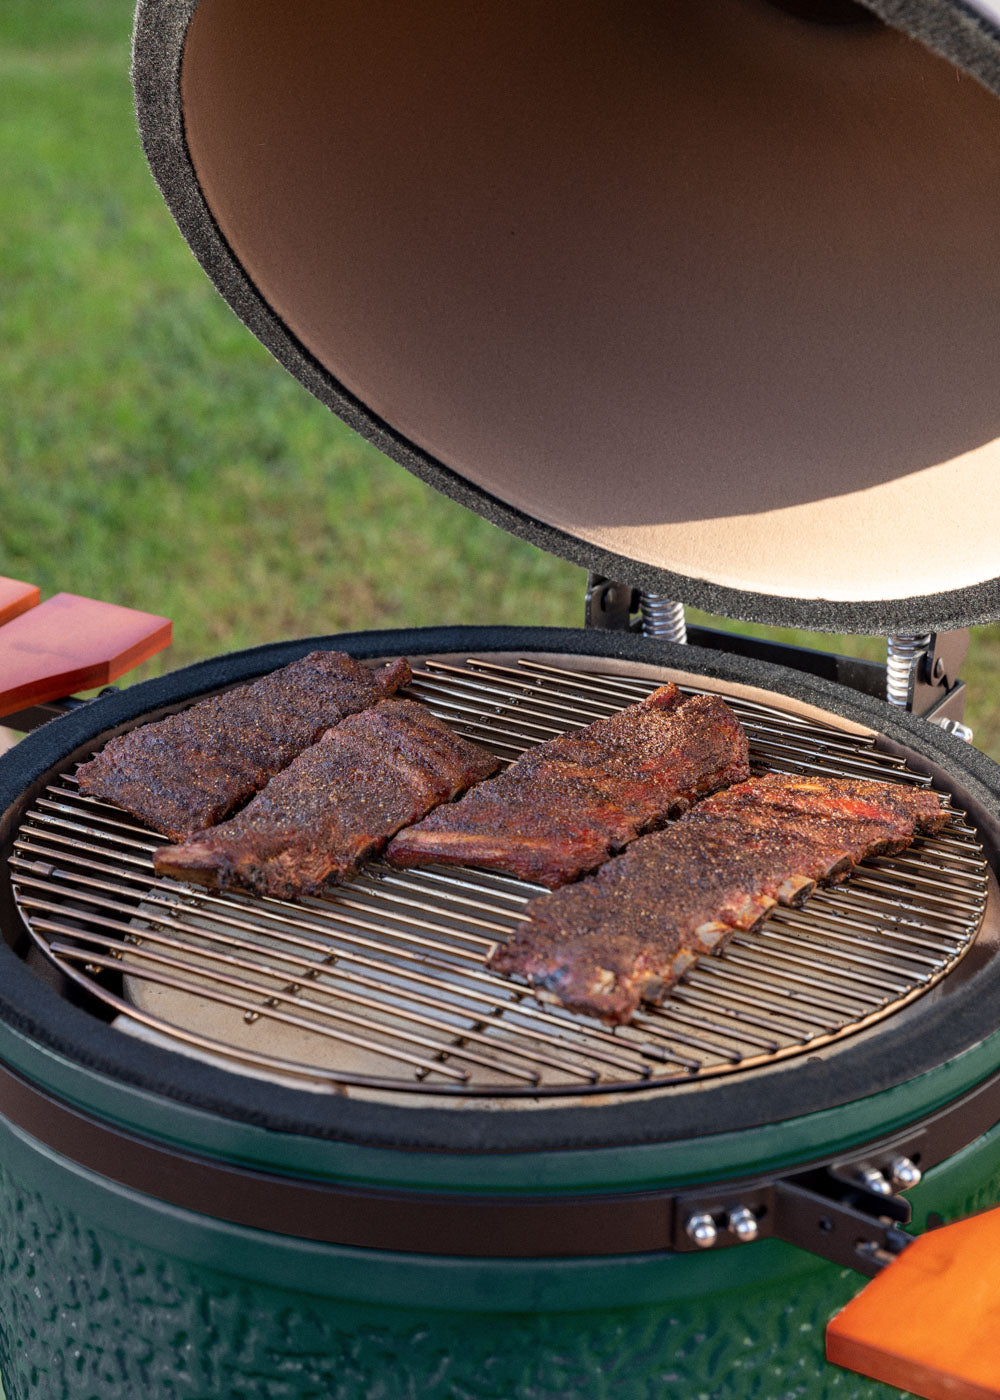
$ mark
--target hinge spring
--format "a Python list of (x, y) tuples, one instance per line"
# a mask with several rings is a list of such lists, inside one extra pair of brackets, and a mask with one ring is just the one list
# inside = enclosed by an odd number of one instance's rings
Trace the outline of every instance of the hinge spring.
[(911, 691), (911, 677), (921, 654), (926, 653), (932, 643), (932, 633), (909, 635), (889, 635), (888, 640), (886, 697), (889, 704), (904, 708), (909, 707)]
[(643, 635), (656, 637), (683, 644), (687, 642), (687, 634), (684, 605), (670, 600), (661, 595), (642, 592), (640, 598), (640, 606)]

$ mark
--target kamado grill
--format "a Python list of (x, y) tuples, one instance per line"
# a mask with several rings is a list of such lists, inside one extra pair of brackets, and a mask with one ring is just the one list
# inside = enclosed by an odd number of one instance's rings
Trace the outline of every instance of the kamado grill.
[[(22, 711), (22, 728), (65, 709), (0, 760), (2, 1279), (0, 1358), (8, 1397), (111, 1396), (783, 1397), (889, 1395), (883, 1379), (931, 1395), (991, 1395), (984, 1372), (876, 1355), (841, 1328), (830, 1354), (882, 1380), (825, 1361), (824, 1327), (869, 1274), (888, 1282), (938, 1231), (1000, 1201), (1000, 998), (997, 767), (961, 737), (963, 627), (1000, 617), (992, 494), (998, 441), (1000, 30), (989, 4), (717, 0), (695, 6), (279, 4), (266, 0), (141, 0), (133, 68), (141, 133), (156, 180), (187, 240), (231, 306), (304, 385), (396, 460), (499, 524), (591, 569), (586, 629), (443, 628), (305, 639), (212, 660), (88, 703)], [(504, 760), (636, 701), (665, 681), (723, 696), (746, 726), (755, 770), (868, 777), (931, 788), (949, 808), (946, 828), (738, 937), (622, 1028), (572, 1014), (485, 966), (540, 887), (471, 869), (366, 867), (356, 879), (297, 902), (196, 888), (153, 875), (154, 835), (114, 806), (78, 791), (75, 768), (113, 736), (291, 662), (321, 645), (370, 661), (408, 656), (415, 675), (405, 693)], [(681, 600), (744, 619), (889, 635), (888, 668), (686, 626)], [(928, 1290), (914, 1285), (903, 1311), (919, 1315)]]

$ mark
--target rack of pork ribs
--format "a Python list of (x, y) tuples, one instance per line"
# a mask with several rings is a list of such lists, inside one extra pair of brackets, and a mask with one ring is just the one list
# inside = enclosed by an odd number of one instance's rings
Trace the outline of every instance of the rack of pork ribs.
[(178, 842), (219, 822), (337, 723), (389, 696), (413, 678), (408, 662), (399, 659), (375, 671), (337, 651), (316, 651), (250, 684), (240, 686), (199, 702), (189, 708), (111, 739), (97, 756), (76, 770), (81, 792), (115, 803), (156, 831)]
[[(317, 893), (328, 880), (348, 878), (402, 828), (410, 826), (477, 783), (496, 839), (508, 844), (508, 869), (528, 870), (554, 885), (594, 867), (639, 834), (747, 772), (746, 736), (724, 703), (708, 696), (686, 701), (675, 685), (662, 686), (645, 700), (576, 732), (550, 741), (514, 763), (495, 785), (483, 781), (500, 766), (498, 760), (413, 701), (383, 697), (411, 679), (405, 660), (374, 672), (337, 653), (316, 653), (252, 685), (226, 693), (112, 740), (99, 756), (78, 770), (82, 791), (117, 803), (176, 842), (154, 853), (156, 873), (223, 889), (234, 886), (287, 899)], [(484, 864), (465, 848), (459, 859)], [(506, 825), (499, 820), (497, 805), (506, 809)]]
[(399, 659), (373, 671), (343, 653), (316, 651), (252, 684), (234, 689), (112, 739), (94, 759), (77, 769), (81, 792), (113, 802), (178, 844), (162, 847), (153, 855), (156, 872), (224, 889), (232, 885), (288, 898), (316, 892), (328, 878), (347, 878), (397, 830), (496, 770), (496, 758), (456, 734), (416, 702), (388, 698), (413, 678), (409, 663)]
[(81, 791), (114, 802), (173, 840), (154, 853), (156, 873), (223, 889), (234, 886), (285, 899), (316, 893), (329, 881), (349, 879), (366, 859), (383, 851), (395, 865), (459, 864), (501, 871), (548, 886), (552, 892), (532, 901), (510, 940), (492, 951), (488, 965), (573, 1010), (616, 1025), (629, 1022), (642, 1002), (657, 1002), (700, 954), (719, 950), (731, 933), (753, 929), (777, 903), (800, 904), (818, 883), (839, 881), (866, 855), (902, 850), (917, 834), (938, 831), (946, 818), (935, 795), (899, 784), (774, 774), (749, 780), (747, 738), (729, 707), (715, 695), (685, 698), (674, 684), (663, 685), (641, 702), (528, 750), (499, 775), (496, 756), (457, 734), (421, 704), (394, 696), (412, 677), (405, 659), (373, 670), (338, 652), (315, 652), (281, 670), (113, 739), (78, 771)]
[(903, 785), (852, 779), (771, 774), (742, 782), (703, 801), (668, 828), (641, 838), (594, 876), (533, 900), (509, 942), (494, 949), (488, 961), (493, 970), (521, 978), (548, 999), (611, 1024), (628, 1024), (643, 1001), (657, 1003), (702, 953), (717, 952), (734, 932), (754, 929), (777, 904), (800, 905), (819, 883), (839, 883), (866, 856), (898, 853), (920, 834), (935, 834), (947, 819), (935, 794)]
[(160, 848), (154, 858), (156, 873), (221, 888), (237, 885), (257, 893), (287, 898), (316, 893), (331, 879), (343, 880), (356, 873), (364, 860), (381, 851), (392, 834), (496, 770), (499, 761), (486, 750), (462, 738), (418, 702), (393, 698), (343, 720), (296, 758), (231, 819), (193, 836), (184, 844)]
[(643, 832), (659, 826), (706, 795), (749, 776), (747, 738), (732, 711), (719, 697), (707, 695), (686, 699), (673, 683), (660, 687), (640, 703), (545, 742), (521, 755), (502, 774), (472, 789), (459, 802), (439, 808), (395, 837), (386, 850), (387, 860), (404, 868), (432, 864), (465, 865), (498, 871), (555, 888), (597, 867)]

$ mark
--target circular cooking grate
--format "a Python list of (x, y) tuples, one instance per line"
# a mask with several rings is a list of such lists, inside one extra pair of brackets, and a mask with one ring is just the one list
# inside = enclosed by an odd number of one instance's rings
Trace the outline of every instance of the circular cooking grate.
[[(701, 960), (659, 1008), (645, 1007), (630, 1026), (611, 1029), (535, 999), (526, 988), (486, 970), (486, 956), (541, 887), (493, 874), (443, 868), (400, 872), (372, 862), (355, 881), (299, 903), (196, 888), (154, 877), (151, 854), (162, 840), (110, 805), (81, 795), (69, 770), (40, 796), (21, 824), (11, 862), (15, 896), (32, 939), (63, 972), (115, 1013), (120, 1029), (163, 1039), (175, 1048), (223, 1059), (228, 1066), (317, 1088), (390, 1090), (436, 1096), (544, 1097), (643, 1089), (741, 1070), (812, 1050), (868, 1026), (919, 996), (948, 972), (976, 938), (986, 907), (987, 867), (980, 841), (959, 810), (937, 838), (922, 838), (901, 855), (866, 860), (845, 885), (817, 892), (803, 909), (778, 909), (755, 933), (735, 936), (720, 956)], [(515, 664), (472, 658), (462, 666), (427, 660), (416, 668), (410, 695), (507, 761), (530, 746), (637, 701), (659, 681), (520, 660)], [(874, 740), (765, 704), (726, 695), (749, 735), (754, 769), (855, 776), (930, 785), (900, 758), (875, 750)]]

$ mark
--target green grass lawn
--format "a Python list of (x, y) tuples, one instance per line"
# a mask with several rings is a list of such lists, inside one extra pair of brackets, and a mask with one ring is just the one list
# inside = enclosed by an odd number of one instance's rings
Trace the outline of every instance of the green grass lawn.
[[(176, 641), (169, 654), (141, 669), (142, 676), (214, 653), (279, 638), (356, 628), (482, 621), (575, 625), (582, 621), (584, 572), (504, 535), (388, 462), (322, 408), (270, 358), (222, 302), (186, 248), (149, 176), (136, 135), (128, 76), (130, 0), (4, 0), (0, 19), (0, 574), (125, 604), (173, 617)], [(969, 714), (979, 746), (1000, 758), (1000, 630), (980, 628), (965, 673), (973, 693)], [(781, 633), (797, 641), (881, 659), (885, 642)]]

